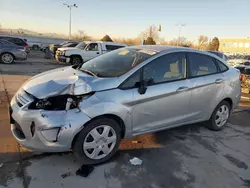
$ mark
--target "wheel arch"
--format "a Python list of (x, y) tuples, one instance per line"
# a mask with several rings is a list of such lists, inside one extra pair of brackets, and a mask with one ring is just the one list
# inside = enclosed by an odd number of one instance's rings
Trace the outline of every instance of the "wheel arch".
[(71, 53), (70, 58), (75, 57), (80, 57), (83, 62), (83, 59), (81, 55), (77, 54), (72, 54)]
[(233, 100), (230, 98), (228, 97), (224, 99), (220, 102), (225, 101), (227, 101), (230, 105), (230, 111), (232, 109), (233, 105)]
[[(100, 115), (93, 118), (84, 124), (83, 127), (84, 129), (84, 126), (88, 126), (86, 125), (88, 124), (95, 120), (103, 118), (108, 118), (116, 121), (119, 125), (121, 129), (121, 138), (122, 140), (125, 136), (126, 130), (125, 124), (121, 117), (118, 116), (113, 114), (102, 114), (104, 115)], [(82, 129), (74, 136), (74, 137), (72, 141), (71, 146), (72, 147), (74, 143), (76, 138)]]

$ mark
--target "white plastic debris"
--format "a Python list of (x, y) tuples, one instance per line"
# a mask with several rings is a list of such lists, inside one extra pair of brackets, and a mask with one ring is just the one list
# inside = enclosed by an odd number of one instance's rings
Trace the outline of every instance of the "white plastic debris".
[(140, 158), (135, 157), (132, 159), (130, 159), (130, 163), (133, 165), (141, 165), (142, 164), (142, 160), (138, 159)]
[(0, 168), (4, 167), (3, 166), (3, 163), (0, 163)]

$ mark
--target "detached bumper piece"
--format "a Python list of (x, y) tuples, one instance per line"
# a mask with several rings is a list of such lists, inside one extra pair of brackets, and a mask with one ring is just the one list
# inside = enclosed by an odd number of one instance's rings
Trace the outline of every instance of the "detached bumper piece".
[(41, 130), (41, 133), (46, 140), (50, 142), (56, 142), (57, 140), (60, 129), (58, 126), (57, 128), (53, 128), (49, 129)]

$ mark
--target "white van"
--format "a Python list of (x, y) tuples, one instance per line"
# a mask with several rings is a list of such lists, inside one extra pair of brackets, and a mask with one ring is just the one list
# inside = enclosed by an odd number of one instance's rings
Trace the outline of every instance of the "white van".
[(127, 46), (126, 44), (110, 42), (94, 41), (84, 41), (80, 43), (75, 47), (73, 49), (72, 47), (66, 48), (68, 47), (63, 48), (59, 48), (56, 53), (56, 57), (57, 61), (62, 62), (69, 63), (73, 65), (75, 64), (79, 64), (83, 62), (85, 62), (91, 59), (100, 55), (108, 52), (114, 50)]

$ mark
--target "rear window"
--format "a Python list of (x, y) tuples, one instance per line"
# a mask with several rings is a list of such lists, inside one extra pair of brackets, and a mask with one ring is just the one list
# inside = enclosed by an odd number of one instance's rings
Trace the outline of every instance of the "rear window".
[(115, 50), (121, 48), (125, 47), (126, 46), (112, 45), (106, 45), (106, 49), (109, 51)]
[(9, 40), (7, 41), (11, 42), (19, 46), (26, 46), (26, 42), (24, 40), (17, 38), (9, 38), (5, 40)]
[(228, 67), (218, 60), (216, 58), (215, 60), (221, 72), (223, 72), (229, 69), (228, 68)]

